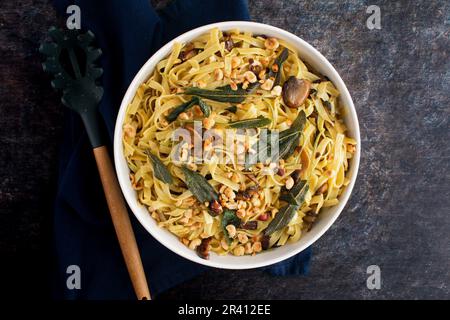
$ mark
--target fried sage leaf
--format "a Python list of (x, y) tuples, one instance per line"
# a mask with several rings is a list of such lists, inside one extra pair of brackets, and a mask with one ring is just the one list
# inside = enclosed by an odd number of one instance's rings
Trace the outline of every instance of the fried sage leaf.
[(189, 87), (185, 89), (184, 94), (196, 96), (211, 100), (222, 102), (239, 103), (243, 102), (245, 100), (247, 92), (240, 86), (236, 90), (232, 90), (230, 86), (226, 84), (226, 86), (215, 88), (217, 89), (205, 89), (194, 87)]
[(210, 202), (215, 201), (213, 200), (218, 200), (218, 195), (216, 191), (202, 175), (187, 168), (187, 167), (183, 166), (181, 168), (185, 176), (185, 182), (188, 188), (191, 192), (201, 203)]
[(291, 155), (292, 155), (296, 148), (299, 144), (301, 135), (306, 122), (306, 115), (303, 110), (302, 110), (293, 123), (290, 128), (279, 132), (278, 139), (279, 148), (278, 157), (274, 154), (272, 154), (271, 145), (271, 141), (272, 137), (270, 132), (266, 138), (259, 141), (258, 144), (258, 152), (252, 155), (246, 154), (246, 166), (260, 162), (264, 162), (270, 158), (271, 162), (275, 162), (279, 159), (287, 159)]
[(205, 117), (209, 117), (211, 113), (211, 109), (209, 105), (205, 103), (202, 99), (198, 98), (198, 104), (202, 112)]
[(238, 129), (243, 129), (258, 128), (266, 126), (270, 124), (271, 120), (262, 116), (258, 116), (260, 117), (250, 119), (246, 119), (242, 120), (234, 121), (228, 123), (228, 127)]
[(289, 205), (282, 207), (276, 215), (274, 219), (271, 221), (267, 227), (264, 232), (265, 235), (270, 235), (276, 231), (281, 229), (287, 226), (294, 216), (296, 212), (299, 208), (297, 205)]
[(292, 205), (296, 205), (301, 206), (303, 203), (305, 199), (306, 194), (309, 190), (309, 186), (306, 180), (301, 180), (288, 192), (285, 193), (280, 196), (280, 200), (283, 200), (287, 202)]
[(268, 225), (264, 232), (265, 235), (270, 235), (276, 231), (281, 229), (287, 226), (294, 216), (296, 212), (300, 209), (305, 199), (306, 194), (309, 189), (309, 186), (306, 180), (302, 180), (291, 189), (288, 193), (281, 196), (280, 199), (288, 202), (288, 205), (282, 207), (276, 215), (274, 219)]
[(270, 79), (270, 77), (275, 77), (274, 83), (273, 86), (276, 86), (280, 84), (281, 76), (281, 69), (283, 64), (289, 56), (289, 52), (287, 48), (284, 48), (282, 52), (280, 54), (275, 60), (268, 74)]
[(155, 177), (165, 183), (170, 184), (174, 181), (168, 169), (167, 168), (157, 156), (151, 153), (151, 151), (147, 149), (144, 152), (148, 157), (152, 164)]
[(189, 101), (184, 103), (174, 108), (169, 114), (166, 118), (169, 122), (170, 123), (176, 120), (180, 114), (186, 111), (191, 108), (195, 105), (197, 104), (200, 108), (205, 117), (209, 117), (211, 113), (211, 109), (209, 105), (204, 102), (203, 100), (198, 97), (194, 97)]
[[(269, 70), (267, 78), (271, 78), (272, 77), (274, 78), (274, 82), (273, 86), (279, 85), (281, 79), (281, 75), (280, 71), (284, 62), (285, 62), (288, 57), (289, 53), (288, 49), (284, 48), (282, 52), (275, 59), (273, 63), (271, 68)], [(260, 87), (261, 83), (257, 82), (253, 83), (250, 83), (246, 89), (249, 94), (254, 92), (254, 91)], [(274, 71), (274, 69), (276, 70), (278, 71)]]
[(240, 227), (241, 223), (241, 219), (236, 215), (236, 211), (234, 210), (225, 209), (223, 213), (221, 224), (222, 229), (227, 240), (227, 241), (229, 245), (232, 241), (226, 228), (230, 224), (235, 226), (236, 228)]
[(193, 97), (190, 101), (183, 103), (180, 105), (174, 108), (166, 117), (167, 121), (170, 123), (176, 120), (180, 114), (186, 111), (192, 107), (196, 104), (198, 104), (198, 99), (197, 97)]
[(226, 108), (226, 110), (232, 113), (236, 113), (237, 111), (237, 106), (234, 105), (228, 108)]

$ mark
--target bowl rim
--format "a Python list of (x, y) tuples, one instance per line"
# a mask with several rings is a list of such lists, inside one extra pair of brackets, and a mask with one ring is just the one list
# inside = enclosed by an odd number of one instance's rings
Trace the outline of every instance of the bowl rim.
[[(267, 24), (247, 21), (228, 21), (224, 22), (218, 22), (198, 27), (188, 31), (171, 40), (152, 55), (139, 70), (128, 87), (123, 97), (116, 119), (113, 145), (115, 169), (122, 192), (126, 201), (134, 215), (151, 236), (168, 249), (180, 256), (189, 260), (206, 266), (227, 269), (249, 269), (267, 266), (283, 261), (301, 252), (310, 246), (326, 232), (341, 214), (351, 195), (355, 184), (359, 169), (361, 148), (360, 128), (355, 106), (346, 85), (339, 74), (331, 64), (317, 49), (301, 38), (285, 30)], [(156, 226), (156, 229), (146, 223), (141, 215), (136, 212), (143, 206), (137, 201), (135, 190), (132, 189), (128, 176), (129, 172), (128, 166), (124, 169), (122, 164), (125, 159), (123, 155), (122, 136), (122, 126), (127, 106), (135, 94), (137, 89), (142, 82), (142, 78), (148, 77), (158, 62), (170, 52), (174, 42), (185, 42), (213, 28), (219, 28), (220, 30), (261, 28), (265, 29), (270, 33), (276, 34), (286, 39), (290, 43), (297, 43), (306, 48), (332, 73), (339, 83), (341, 97), (346, 95), (346, 108), (349, 113), (353, 123), (353, 138), (357, 141), (356, 151), (350, 165), (352, 172), (349, 183), (344, 192), (339, 198), (339, 204), (333, 207), (335, 212), (326, 224), (312, 237), (303, 244), (275, 257), (259, 262), (236, 262), (227, 263), (203, 259), (195, 255), (189, 255), (184, 251), (180, 250), (174, 245), (163, 240), (161, 232), (171, 233), (167, 230)], [(154, 63), (154, 67), (149, 67)]]

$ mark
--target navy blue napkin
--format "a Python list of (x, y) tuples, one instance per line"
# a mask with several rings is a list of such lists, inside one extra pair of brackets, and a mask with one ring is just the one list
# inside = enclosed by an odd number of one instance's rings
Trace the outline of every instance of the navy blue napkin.
[[(135, 297), (117, 241), (104, 197), (91, 147), (79, 117), (69, 110), (65, 110), (64, 135), (60, 155), (58, 188), (55, 204), (54, 227), (54, 245), (56, 261), (56, 269), (54, 279), (54, 297), (58, 299), (131, 299)], [(99, 62), (104, 71), (102, 82), (105, 92), (99, 108), (109, 139), (108, 148), (112, 150), (112, 139), (117, 112), (123, 95), (134, 76), (147, 59), (163, 45), (178, 35), (196, 27), (214, 22), (232, 20), (250, 20), (246, 0), (225, 1), (221, 0), (191, 0), (173, 1), (161, 11), (156, 12), (151, 6), (149, 0), (82, 0), (78, 1), (54, 0), (55, 5), (60, 14), (66, 17), (66, 7), (74, 3), (81, 8), (81, 28), (93, 30), (103, 54)], [(130, 214), (152, 294), (156, 296), (163, 291), (197, 275), (208, 269), (178, 256), (167, 249), (150, 236), (134, 217)], [(272, 275), (296, 275), (307, 273), (311, 252), (309, 248), (300, 254), (281, 263), (265, 268)], [(81, 273), (81, 289), (68, 289), (66, 280), (74, 272), (69, 266), (78, 266)]]

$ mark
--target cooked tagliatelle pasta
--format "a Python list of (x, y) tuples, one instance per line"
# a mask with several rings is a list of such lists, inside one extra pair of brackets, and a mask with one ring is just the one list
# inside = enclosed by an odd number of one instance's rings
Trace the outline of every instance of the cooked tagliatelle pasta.
[[(346, 127), (341, 118), (343, 109), (338, 100), (339, 92), (330, 80), (307, 67), (290, 45), (282, 40), (235, 30), (224, 32), (214, 29), (189, 43), (175, 43), (169, 56), (159, 62), (146, 82), (141, 84), (127, 110), (123, 126), (123, 151), (130, 170), (130, 180), (140, 203), (146, 207), (159, 226), (168, 230), (202, 257), (207, 258), (210, 250), (218, 254), (249, 255), (299, 240), (303, 233), (309, 231), (322, 209), (339, 204), (339, 196), (349, 182), (346, 173), (356, 148), (356, 141), (346, 135)], [(261, 156), (261, 150), (268, 152)]]

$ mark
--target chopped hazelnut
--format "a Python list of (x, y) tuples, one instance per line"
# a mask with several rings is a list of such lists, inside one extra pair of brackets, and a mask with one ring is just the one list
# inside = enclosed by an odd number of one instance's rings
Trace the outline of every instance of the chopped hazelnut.
[(279, 43), (277, 39), (272, 37), (270, 37), (266, 39), (264, 43), (265, 47), (270, 50), (275, 50), (279, 47)]
[(196, 86), (199, 88), (205, 88), (207, 84), (206, 83), (206, 82), (202, 80), (198, 80), (200, 81), (197, 81)]
[(238, 218), (242, 219), (244, 218), (246, 214), (245, 209), (241, 208), (237, 210), (236, 215)]
[(226, 229), (230, 238), (234, 238), (236, 234), (236, 227), (233, 225), (231, 224), (226, 226)]
[(294, 183), (294, 181), (292, 177), (290, 176), (286, 179), (285, 183), (286, 189), (289, 190), (293, 187)]
[(214, 79), (217, 81), (219, 81), (223, 79), (224, 75), (223, 71), (221, 70), (223, 69), (215, 69), (214, 74)]
[(189, 115), (185, 112), (181, 112), (183, 113), (180, 113), (178, 117), (179, 117), (180, 120), (187, 120), (189, 119)]
[(131, 138), (134, 138), (136, 134), (136, 128), (130, 124), (125, 124), (123, 127), (124, 135)]
[(257, 82), (257, 78), (255, 74), (251, 71), (248, 71), (244, 73), (244, 75), (245, 79), (251, 83), (253, 83)]
[(252, 247), (253, 251), (257, 253), (261, 251), (262, 250), (262, 246), (261, 242), (257, 241), (255, 242), (254, 242)]
[(233, 251), (234, 255), (239, 256), (243, 256), (245, 254), (245, 250), (243, 246), (237, 246)]
[(238, 235), (238, 239), (240, 243), (245, 244), (248, 242), (248, 236), (242, 233), (239, 233)]
[(271, 90), (273, 86), (273, 80), (271, 79), (267, 79), (267, 81), (266, 79), (262, 85), (261, 84), (261, 89), (266, 90)]
[(236, 56), (234, 56), (231, 61), (231, 66), (233, 69), (238, 67), (241, 63), (241, 58)]
[(276, 96), (280, 96), (282, 91), (282, 87), (278, 85), (274, 87), (273, 88), (271, 92), (272, 95)]
[(215, 120), (210, 117), (208, 118), (204, 118), (203, 121), (203, 126), (207, 129), (211, 129), (215, 124)]

